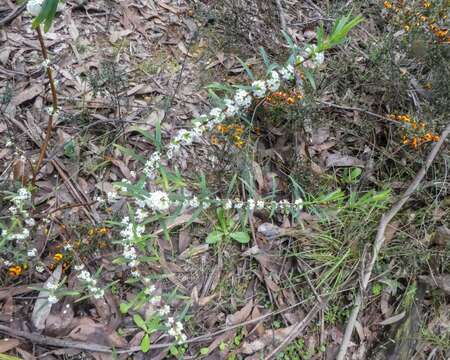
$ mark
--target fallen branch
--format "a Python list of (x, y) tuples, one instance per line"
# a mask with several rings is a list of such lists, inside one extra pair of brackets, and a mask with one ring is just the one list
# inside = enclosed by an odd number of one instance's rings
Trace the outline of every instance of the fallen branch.
[(385, 232), (387, 227), (391, 221), (417, 189), (437, 155), (439, 151), (444, 143), (450, 132), (450, 122), (441, 134), (440, 139), (433, 147), (431, 151), (428, 155), (424, 164), (400, 199), (393, 205), (389, 212), (383, 215), (379, 224), (373, 246), (372, 255), (369, 263), (367, 267), (363, 272), (360, 286), (360, 290), (355, 300), (354, 306), (347, 325), (337, 358), (337, 360), (344, 360), (356, 322), (358, 314), (363, 303), (364, 295), (367, 289), (374, 266), (381, 248), (385, 239)]

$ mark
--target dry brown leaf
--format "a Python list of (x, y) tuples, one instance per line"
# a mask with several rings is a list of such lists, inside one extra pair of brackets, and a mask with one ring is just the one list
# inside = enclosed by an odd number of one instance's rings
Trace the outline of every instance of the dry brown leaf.
[(354, 166), (363, 167), (364, 163), (360, 160), (355, 157), (350, 156), (341, 154), (339, 153), (328, 154), (326, 161), (326, 166), (327, 168), (334, 167), (347, 167)]
[(229, 326), (235, 325), (243, 322), (247, 320), (249, 317), (253, 308), (253, 300), (250, 300), (245, 306), (238, 311), (233, 314), (227, 316), (226, 321), (226, 325)]
[(181, 253), (185, 251), (189, 246), (192, 240), (192, 238), (190, 234), (190, 232), (185, 229), (181, 229), (179, 232), (178, 239), (178, 247), (179, 253)]
[(89, 318), (85, 317), (80, 319), (78, 325), (70, 332), (69, 337), (75, 340), (82, 341), (86, 341), (97, 344), (118, 347), (123, 347), (127, 345), (126, 341), (105, 325), (95, 322)]
[(0, 340), (0, 354), (3, 353), (5, 353), (15, 348), (20, 345), (20, 341), (16, 339), (7, 338), (3, 338), (5, 339)]
[(384, 326), (393, 324), (401, 320), (405, 317), (406, 313), (407, 312), (401, 312), (401, 313), (390, 317), (378, 323), (378, 325), (380, 325)]
[(295, 326), (293, 325), (288, 327), (280, 329), (274, 330), (267, 330), (262, 336), (255, 340), (250, 342), (248, 341), (244, 341), (239, 351), (244, 354), (249, 355), (262, 350), (266, 347), (270, 345), (275, 345), (280, 342), (284, 340), (290, 333)]
[(34, 84), (19, 93), (15, 96), (13, 98), (11, 102), (14, 106), (18, 106), (25, 102), (29, 101), (33, 99), (44, 92), (44, 88), (43, 85), (39, 84)]

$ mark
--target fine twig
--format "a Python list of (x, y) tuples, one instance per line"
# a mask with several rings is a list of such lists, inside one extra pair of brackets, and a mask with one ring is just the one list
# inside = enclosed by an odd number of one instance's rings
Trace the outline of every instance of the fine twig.
[(18, 17), (19, 16), (25, 11), (26, 5), (27, 4), (22, 4), (24, 5), (19, 6), (4, 18), (2, 19), (0, 19), (0, 27), (8, 24)]
[(34, 185), (38, 174), (42, 165), (46, 152), (52, 134), (53, 126), (53, 121), (54, 115), (57, 111), (58, 107), (58, 102), (56, 89), (51, 68), (48, 64), (49, 60), (48, 55), (40, 25), (39, 24), (37, 28), (36, 28), (44, 62), (48, 63), (47, 64), (46, 68), (47, 76), (49, 81), (52, 99), (52, 111), (50, 111), (44, 140), (40, 149), (39, 157), (36, 166), (33, 171), (33, 175), (32, 184)]
[(392, 207), (389, 212), (383, 215), (379, 224), (373, 246), (372, 255), (367, 267), (363, 272), (361, 279), (360, 290), (355, 300), (353, 309), (346, 327), (345, 333), (336, 360), (344, 360), (356, 322), (358, 314), (363, 303), (364, 295), (367, 289), (374, 266), (381, 248), (385, 240), (385, 232), (387, 227), (391, 221), (409, 199), (414, 192), (416, 191), (431, 165), (434, 161), (439, 151), (444, 143), (450, 132), (450, 122), (441, 134), (440, 139), (433, 147), (426, 159), (424, 164), (402, 196)]
[(280, 20), (281, 27), (284, 32), (287, 33), (287, 29), (286, 20), (285, 14), (281, 3), (281, 0), (275, 0), (279, 16)]

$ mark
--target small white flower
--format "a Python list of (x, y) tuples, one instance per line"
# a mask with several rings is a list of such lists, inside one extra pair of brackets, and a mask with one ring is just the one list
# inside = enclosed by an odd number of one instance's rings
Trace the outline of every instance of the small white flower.
[(162, 316), (164, 316), (169, 314), (171, 310), (169, 305), (165, 305), (160, 309), (159, 310), (159, 314)]
[(297, 198), (299, 199), (296, 199), (294, 203), (297, 208), (299, 211), (303, 209), (303, 199), (301, 198)]
[(30, 257), (35, 257), (37, 254), (37, 250), (38, 249), (34, 248), (27, 251), (27, 256)]
[(169, 327), (173, 326), (171, 325), (174, 324), (175, 321), (173, 317), (168, 317), (167, 320), (166, 325)]
[(245, 204), (241, 201), (236, 201), (234, 205), (234, 208), (237, 209), (241, 209), (244, 205)]
[(47, 69), (48, 68), (50, 64), (50, 60), (49, 59), (45, 59), (41, 64), (42, 68), (43, 67), (46, 71)]
[(110, 203), (114, 203), (117, 199), (118, 201), (119, 195), (114, 191), (110, 191), (112, 192), (107, 192), (107, 201)]
[(223, 207), (226, 210), (232, 209), (233, 207), (233, 202), (229, 199), (227, 199), (224, 204)]
[(151, 300), (150, 298), (150, 303), (153, 305), (159, 305), (159, 304), (161, 301), (161, 296), (157, 295), (158, 296), (154, 296)]
[(317, 46), (315, 45), (309, 45), (305, 50), (306, 53), (308, 57), (311, 57), (311, 59), (315, 65), (321, 65), (324, 61), (324, 52), (317, 52)]
[(17, 207), (13, 206), (9, 207), (8, 211), (9, 209), (9, 211), (12, 215), (16, 215), (17, 213)]
[(47, 301), (51, 304), (56, 304), (59, 300), (56, 296), (52, 295), (49, 295)]
[(137, 270), (135, 270), (131, 272), (131, 275), (136, 278), (139, 278), (141, 275), (139, 271)]
[(222, 109), (218, 108), (215, 108), (211, 109), (211, 110), (209, 114), (211, 117), (216, 118), (223, 116)]
[(264, 200), (258, 200), (256, 203), (256, 207), (259, 211), (260, 210), (264, 209), (265, 205), (265, 204)]
[(46, 289), (52, 290), (56, 290), (58, 288), (58, 284), (52, 283), (47, 283), (45, 286)]
[(272, 91), (276, 91), (279, 89), (280, 85), (280, 80), (279, 75), (276, 71), (272, 71), (271, 73), (271, 77), (268, 81), (267, 79), (267, 87)]
[(248, 92), (242, 89), (239, 89), (236, 93), (234, 99), (235, 104), (240, 108), (246, 109), (250, 106), (252, 101), (251, 97)]
[(253, 199), (249, 199), (247, 202), (247, 207), (250, 211), (254, 210), (255, 206), (255, 201)]
[(170, 206), (170, 201), (168, 196), (166, 192), (160, 191), (156, 191), (151, 193), (150, 193), (148, 197), (146, 199), (146, 203), (149, 208), (154, 211), (158, 211), (163, 212), (168, 210)]
[(65, 244), (63, 248), (65, 251), (69, 251), (73, 250), (73, 246), (72, 245), (68, 243), (69, 244)]
[(25, 224), (30, 227), (36, 226), (35, 225), (36, 223), (34, 219), (32, 218), (26, 218), (25, 220)]
[(290, 64), (288, 64), (288, 65), (280, 70), (280, 73), (283, 79), (286, 80), (292, 80), (294, 77), (294, 67)]
[(36, 264), (35, 269), (38, 273), (42, 273), (45, 269), (44, 266), (40, 265), (37, 265)]
[(38, 16), (42, 8), (42, 5), (44, 0), (29, 0), (27, 3), (26, 8), (28, 12), (29, 13), (33, 16)]
[(168, 331), (168, 334), (171, 336), (176, 337), (178, 335), (175, 329), (174, 328), (170, 328)]
[(85, 266), (84, 264), (79, 264), (81, 265), (75, 265), (74, 268), (77, 272), (78, 271), (83, 270)]
[(190, 207), (194, 208), (198, 208), (200, 204), (198, 199), (195, 195), (193, 198), (192, 196), (192, 200), (191, 198), (188, 203)]
[(235, 106), (234, 101), (229, 99), (225, 99), (224, 102), (226, 106), (225, 114), (229, 117), (231, 117), (237, 114), (238, 110), (238, 107)]
[(154, 291), (155, 293), (156, 287), (154, 285), (150, 285), (150, 286), (144, 289), (144, 293), (147, 295), (151, 295)]
[(252, 83), (253, 94), (257, 97), (264, 97), (266, 93), (267, 89), (265, 81), (259, 80)]

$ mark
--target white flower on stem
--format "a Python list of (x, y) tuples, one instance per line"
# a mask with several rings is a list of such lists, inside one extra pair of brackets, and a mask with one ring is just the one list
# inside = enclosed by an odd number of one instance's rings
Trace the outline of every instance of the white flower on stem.
[(224, 204), (223, 207), (226, 210), (228, 210), (233, 208), (233, 204), (232, 200), (228, 199), (226, 199)]
[(17, 208), (16, 206), (13, 206), (9, 207), (8, 211), (9, 209), (9, 211), (12, 215), (16, 215), (17, 213)]
[(148, 197), (146, 199), (146, 203), (147, 207), (154, 211), (156, 211), (163, 212), (168, 210), (170, 206), (170, 200), (167, 193), (166, 193), (162, 191), (156, 191), (151, 193), (150, 193)]
[(35, 257), (37, 254), (37, 250), (38, 249), (34, 248), (27, 251), (27, 256), (30, 257)]
[(24, 220), (26, 225), (30, 227), (36, 226), (35, 225), (36, 223), (34, 219), (32, 218), (27, 218)]
[(278, 72), (272, 70), (270, 79), (266, 81), (268, 87), (270, 91), (276, 91), (279, 89), (280, 85), (280, 78)]
[(299, 198), (295, 200), (294, 205), (296, 206), (297, 210), (301, 211), (303, 208), (303, 199), (301, 198)]
[(41, 65), (43, 68), (43, 69), (47, 70), (48, 66), (49, 68), (50, 63), (51, 63), (49, 59), (45, 59), (41, 64)]
[(193, 208), (198, 208), (200, 204), (200, 203), (197, 197), (195, 195), (193, 198), (188, 201), (188, 205)]
[(260, 80), (252, 82), (252, 86), (253, 94), (257, 97), (264, 97), (266, 93), (267, 89), (266, 83), (264, 81)]
[(145, 211), (141, 208), (140, 208), (136, 210), (136, 219), (140, 222), (144, 221), (149, 215), (148, 212)]
[(124, 247), (123, 254), (122, 254), (125, 259), (130, 260), (135, 260), (137, 257), (136, 250), (135, 248), (131, 246), (125, 245)]
[(237, 209), (241, 209), (244, 205), (245, 204), (241, 201), (236, 201), (234, 205), (234, 208)]
[(56, 304), (59, 300), (56, 296), (52, 295), (49, 295), (47, 301), (51, 304)]
[(288, 64), (288, 65), (280, 70), (280, 73), (283, 79), (286, 80), (292, 80), (294, 77), (294, 67), (290, 64)]
[(254, 210), (256, 202), (255, 204), (255, 201), (253, 199), (249, 199), (247, 202), (247, 206), (248, 210), (252, 211), (253, 210)]
[(264, 209), (265, 205), (265, 204), (264, 200), (258, 200), (256, 203), (256, 207), (259, 211), (260, 210)]
[(316, 65), (321, 65), (324, 61), (324, 52), (317, 52), (317, 46), (315, 45), (309, 45), (305, 50), (307, 57), (310, 57), (311, 61)]
[(151, 295), (152, 293), (156, 291), (156, 287), (153, 285), (152, 285), (148, 286), (148, 287), (144, 289), (144, 293), (147, 295)]
[(234, 99), (235, 105), (239, 107), (240, 108), (246, 109), (250, 106), (252, 101), (251, 97), (248, 92), (242, 89), (239, 89), (236, 93)]
[(173, 317), (168, 317), (167, 319), (166, 326), (171, 327), (174, 323), (175, 321)]
[(161, 296), (157, 295), (153, 297), (150, 300), (150, 304), (153, 305), (159, 305), (161, 301)]
[(138, 270), (134, 270), (131, 272), (131, 276), (136, 277), (134, 278), (138, 278), (142, 275), (141, 274)]
[(194, 136), (193, 132), (190, 131), (185, 129), (181, 129), (181, 131), (180, 129), (175, 137), (174, 136), (173, 142), (176, 144), (188, 145), (192, 144), (193, 140), (194, 140)]
[(169, 305), (164, 305), (160, 310), (159, 308), (159, 312), (160, 316), (164, 316), (169, 314), (171, 310), (171, 309)]
[(235, 106), (234, 101), (229, 99), (225, 99), (224, 102), (226, 106), (226, 108), (225, 112), (226, 116), (231, 117), (237, 114), (238, 110), (238, 107)]
[(119, 196), (116, 191), (110, 191), (112, 192), (107, 192), (107, 200), (109, 203), (113, 203), (118, 200)]
[(73, 246), (71, 244), (68, 244), (64, 245), (63, 249), (66, 251), (70, 251), (73, 250)]
[(38, 16), (42, 8), (42, 5), (44, 0), (29, 0), (27, 3), (26, 8), (28, 13), (35, 17)]

